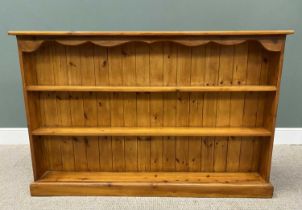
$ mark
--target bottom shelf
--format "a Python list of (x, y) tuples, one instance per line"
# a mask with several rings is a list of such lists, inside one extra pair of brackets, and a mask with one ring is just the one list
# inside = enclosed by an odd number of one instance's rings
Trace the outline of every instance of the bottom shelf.
[(32, 183), (30, 187), (32, 195), (37, 196), (78, 195), (76, 196), (91, 195), (130, 196), (168, 196), (207, 197), (251, 197), (268, 198), (272, 197), (273, 191), (273, 186), (265, 181), (258, 173), (212, 173), (190, 172), (72, 172), (48, 171), (38, 180)]

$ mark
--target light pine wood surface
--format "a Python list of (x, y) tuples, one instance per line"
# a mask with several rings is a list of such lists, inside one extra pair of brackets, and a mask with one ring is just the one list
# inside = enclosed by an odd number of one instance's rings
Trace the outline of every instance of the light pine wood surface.
[(272, 197), (273, 188), (269, 181), (276, 115), (280, 86), (285, 37), (291, 30), (269, 31), (152, 32), (58, 32), (36, 31), (8, 32), (18, 38), (19, 56), (30, 141), (34, 176), (34, 181), (31, 185), (31, 195), (131, 195), (213, 197)]
[(117, 35), (115, 36), (120, 36), (127, 35), (125, 36), (140, 35), (138, 36), (151, 35), (163, 36), (168, 35), (276, 35), (293, 34), (295, 30), (236, 30), (238, 31), (232, 30), (234, 31), (9, 31), (8, 34), (11, 35), (21, 35), (25, 36), (27, 35), (31, 36), (35, 35), (40, 36), (48, 35), (52, 36), (54, 35), (75, 36), (87, 36), (94, 35), (98, 36), (107, 35), (112, 36)]

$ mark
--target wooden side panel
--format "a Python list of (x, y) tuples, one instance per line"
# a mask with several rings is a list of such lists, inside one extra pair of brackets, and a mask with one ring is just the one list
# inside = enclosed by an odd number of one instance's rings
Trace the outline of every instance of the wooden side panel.
[[(165, 86), (172, 86), (177, 84), (177, 79), (176, 75), (177, 69), (177, 46), (173, 44), (169, 43), (165, 43), (164, 47), (163, 76), (163, 82)], [(170, 127), (176, 127), (176, 93), (164, 93), (163, 96), (164, 99), (163, 104), (163, 126)], [(175, 171), (176, 156), (175, 143), (175, 137), (170, 136), (168, 137), (163, 137), (163, 171)]]
[[(265, 106), (265, 105), (269, 103), (269, 100), (266, 100), (269, 98), (268, 94), (275, 94), (273, 93), (258, 93), (257, 109), (257, 113), (255, 126), (258, 127), (264, 127)], [(261, 49), (261, 67), (259, 79), (259, 84), (268, 84), (269, 64), (270, 54), (272, 54), (264, 49)], [(260, 138), (255, 138), (253, 141), (253, 154), (251, 170), (254, 171), (258, 171), (259, 169), (259, 164), (261, 153), (261, 149), (263, 148), (264, 142), (268, 139)]]
[(19, 55), (21, 71), (21, 76), (25, 77), (24, 78), (23, 85), (25, 86), (30, 85), (34, 85), (38, 84), (37, 79), (37, 68), (36, 70), (37, 64), (37, 57), (36, 59), (37, 53), (40, 51), (37, 51), (29, 53), (21, 52), (19, 48), (19, 51), (20, 55)]
[(280, 91), (280, 84), (281, 80), (282, 70), (284, 55), (285, 39), (282, 44), (282, 48), (281, 52), (277, 53), (271, 53), (269, 57), (268, 63), (269, 73), (269, 84), (275, 84), (277, 87), (277, 91), (273, 94), (267, 94), (267, 103), (265, 104), (265, 108), (264, 127), (269, 129), (269, 130), (273, 131), (273, 135), (265, 141), (262, 145), (260, 162), (259, 171), (262, 177), (267, 181), (269, 181), (271, 171), (271, 167), (272, 153), (274, 141), (274, 131), (276, 123), (276, 114), (277, 110)]
[(19, 47), (18, 51), (19, 55), (20, 70), (22, 79), (23, 87), (23, 92), (27, 122), (29, 134), (29, 139), (31, 155), (33, 172), (34, 178), (35, 181), (41, 177), (47, 169), (47, 162), (45, 158), (45, 150), (44, 143), (40, 137), (35, 137), (31, 135), (32, 130), (40, 126), (41, 117), (39, 111), (40, 109), (39, 94), (35, 94), (25, 91), (25, 87), (30, 84), (37, 84), (36, 71), (36, 64), (35, 53), (26, 53), (22, 52)]
[[(140, 44), (136, 44), (136, 82), (138, 86), (148, 86), (150, 83), (150, 58), (149, 49), (148, 45)], [(138, 155), (138, 171), (151, 171), (151, 148), (150, 137), (137, 137)], [(137, 127), (146, 127), (150, 126), (150, 106), (149, 102), (150, 94), (148, 93), (137, 93)]]
[(23, 84), (23, 90), (25, 106), (25, 110), (27, 115), (27, 122), (29, 129), (34, 129), (40, 126), (41, 120), (41, 115), (35, 112), (40, 109), (39, 94), (28, 92), (25, 89), (26, 86), (33, 84), (37, 84), (36, 57), (36, 52), (34, 53), (22, 53), (19, 49), (19, 56), (22, 80)]
[[(163, 52), (164, 48), (162, 43), (157, 44), (150, 45), (150, 86), (163, 86), (163, 65), (164, 59)], [(163, 127), (163, 94), (159, 93), (150, 93), (150, 126), (155, 127)], [(162, 137), (151, 137), (151, 171), (162, 171), (163, 153), (163, 141)]]

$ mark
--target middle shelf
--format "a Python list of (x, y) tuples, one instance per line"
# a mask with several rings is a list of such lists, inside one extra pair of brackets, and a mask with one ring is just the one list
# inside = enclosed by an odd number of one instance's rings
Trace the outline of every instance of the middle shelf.
[(97, 92), (272, 92), (277, 90), (276, 86), (270, 85), (258, 85), (224, 86), (91, 86), (71, 85), (73, 86), (67, 85), (60, 85), (62, 86), (54, 85), (30, 85), (26, 87), (26, 91), (67, 91), (82, 92), (86, 91)]
[(206, 127), (201, 128), (193, 127), (43, 127), (32, 130), (32, 135), (41, 136), (271, 136), (272, 132), (265, 128), (260, 127), (256, 128), (242, 127)]

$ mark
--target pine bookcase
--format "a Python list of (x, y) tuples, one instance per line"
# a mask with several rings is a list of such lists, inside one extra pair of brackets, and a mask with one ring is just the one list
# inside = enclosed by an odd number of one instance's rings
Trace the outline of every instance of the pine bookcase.
[(158, 196), (221, 197), (273, 197), (273, 187), (269, 180), (283, 58), (286, 35), (293, 34), (293, 30), (274, 30), (272, 31), (223, 31), (151, 32), (73, 32), (51, 31), (12, 31), (8, 33), (17, 37), (18, 48), (31, 150), (34, 181), (30, 186), (31, 194), (35, 196), (58, 195), (103, 195)]

